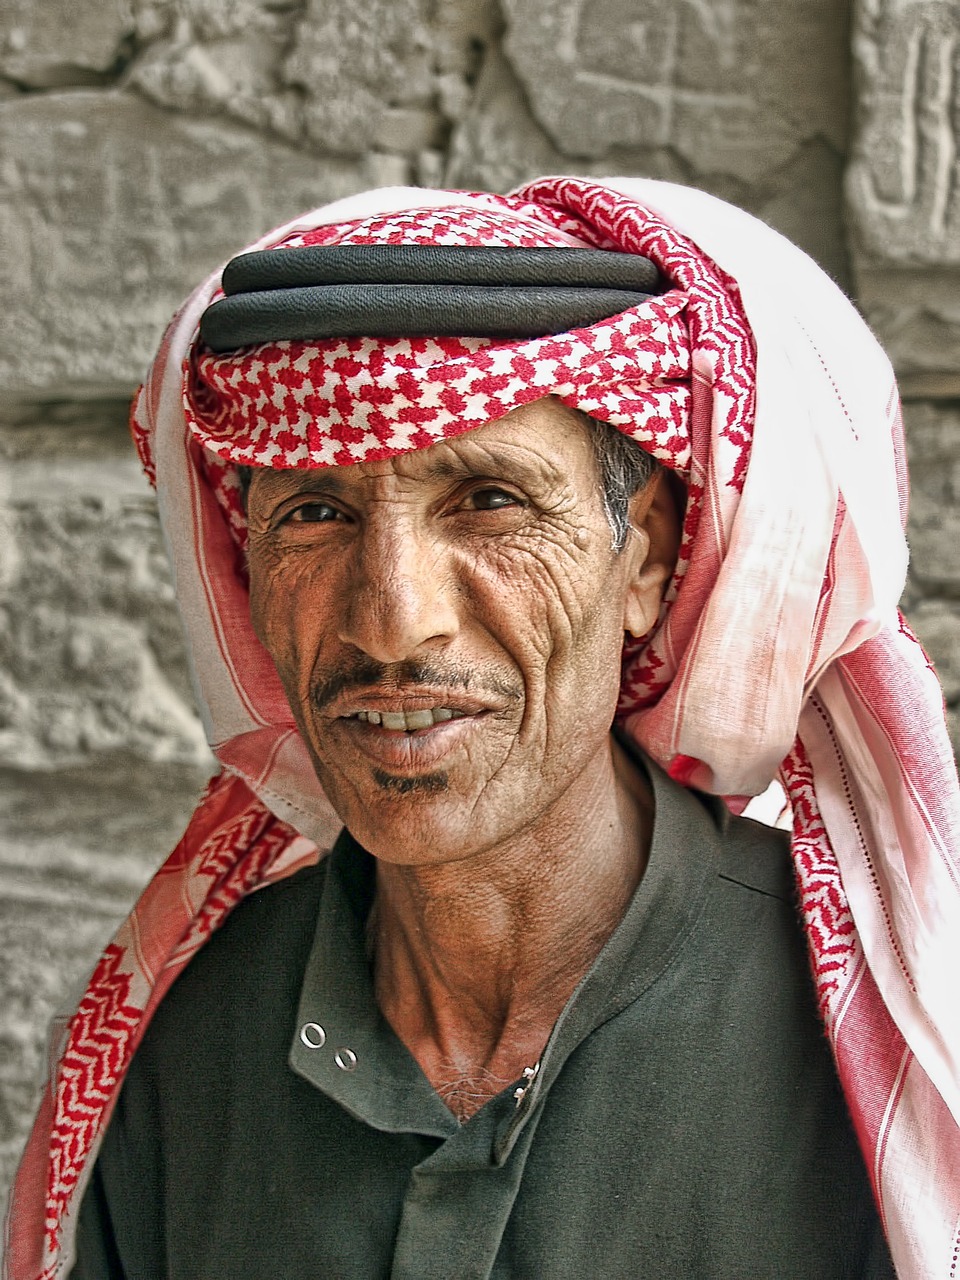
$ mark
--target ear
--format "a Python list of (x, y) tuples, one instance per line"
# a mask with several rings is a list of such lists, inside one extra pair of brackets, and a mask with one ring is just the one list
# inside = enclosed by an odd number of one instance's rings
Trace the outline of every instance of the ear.
[(682, 486), (672, 474), (661, 469), (630, 500), (629, 515), (631, 528), (624, 554), (630, 555), (629, 574), (624, 610), (624, 630), (638, 638), (647, 633), (656, 621), (663, 595), (675, 569), (680, 544), (683, 502)]

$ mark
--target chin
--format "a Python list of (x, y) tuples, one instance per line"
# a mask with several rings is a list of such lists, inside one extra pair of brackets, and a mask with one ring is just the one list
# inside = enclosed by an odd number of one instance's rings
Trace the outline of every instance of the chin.
[(434, 865), (461, 861), (495, 842), (498, 832), (491, 833), (487, 839), (479, 839), (483, 824), (478, 822), (474, 806), (449, 791), (446, 775), (426, 774), (415, 777), (396, 777), (385, 779), (375, 792), (351, 803), (335, 807), (354, 839), (379, 860), (398, 865)]

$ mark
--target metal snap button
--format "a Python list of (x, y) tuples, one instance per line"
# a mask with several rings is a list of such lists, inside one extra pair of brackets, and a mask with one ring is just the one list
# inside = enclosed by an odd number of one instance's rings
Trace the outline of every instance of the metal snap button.
[(525, 1099), (528, 1091), (539, 1072), (540, 1068), (539, 1060), (535, 1065), (523, 1068), (522, 1077), (525, 1083), (514, 1090), (513, 1095), (516, 1105), (519, 1108)]
[(356, 1069), (358, 1062), (356, 1054), (350, 1048), (339, 1048), (335, 1054), (335, 1063), (342, 1071), (351, 1072)]
[(314, 1022), (307, 1022), (300, 1028), (299, 1037), (304, 1046), (312, 1050), (323, 1048), (326, 1040), (326, 1034), (322, 1026)]

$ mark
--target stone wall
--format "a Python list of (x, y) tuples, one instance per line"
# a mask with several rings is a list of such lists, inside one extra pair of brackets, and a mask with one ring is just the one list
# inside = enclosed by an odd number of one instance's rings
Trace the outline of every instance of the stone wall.
[(960, 3), (951, 0), (713, 0), (293, 0), (8, 0), (0, 17), (0, 325), (0, 828), (0, 984), (0, 1192), (20, 1146), (35, 1098), (46, 1017), (83, 973), (153, 867), (171, 847), (211, 766), (194, 711), (151, 492), (134, 464), (124, 428), (126, 402), (171, 311), (194, 282), (254, 235), (305, 207), (372, 185), (409, 182), (503, 189), (542, 172), (637, 173), (698, 184), (755, 212), (807, 248), (858, 300), (895, 359), (903, 381), (914, 482), (910, 608), (942, 673), (956, 733), (960, 688), (960, 321), (960, 186), (957, 157)]

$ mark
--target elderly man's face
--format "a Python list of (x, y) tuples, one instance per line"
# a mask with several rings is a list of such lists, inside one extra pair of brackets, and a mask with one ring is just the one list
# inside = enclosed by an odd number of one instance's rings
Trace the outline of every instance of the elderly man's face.
[(654, 485), (634, 500), (633, 519), (654, 531), (633, 536), (619, 555), (612, 550), (589, 433), (575, 413), (546, 398), (469, 433), (412, 454), (330, 470), (255, 470), (249, 495), (251, 601), (254, 626), (270, 652), (325, 791), (352, 834), (373, 853), (392, 862), (420, 863), (456, 860), (497, 845), (536, 820), (603, 757), (618, 693), (624, 629), (640, 634), (652, 623), (672, 560), (675, 528), (664, 535)]

